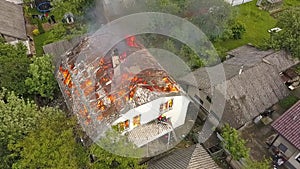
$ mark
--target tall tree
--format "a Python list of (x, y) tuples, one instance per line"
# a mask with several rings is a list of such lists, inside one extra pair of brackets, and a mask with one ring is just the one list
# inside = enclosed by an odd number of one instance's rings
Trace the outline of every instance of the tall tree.
[(272, 33), (271, 38), (271, 47), (277, 49), (281, 49), (285, 50), (290, 53), (294, 56), (300, 58), (300, 9), (299, 7), (297, 8), (291, 8), (284, 11), (280, 13), (278, 20), (277, 26), (283, 30), (281, 31), (276, 33), (276, 32)]
[(231, 155), (232, 159), (236, 160), (240, 160), (242, 158), (247, 158), (249, 155), (249, 150), (246, 146), (245, 144), (246, 142), (240, 136), (237, 130), (229, 126), (229, 124), (225, 124), (222, 130), (221, 136), (222, 136), (224, 140), (223, 141), (224, 148), (229, 151), (230, 155)]
[(45, 55), (41, 57), (34, 57), (33, 59), (33, 63), (31, 63), (29, 67), (29, 71), (28, 71), (30, 75), (25, 81), (26, 86), (28, 86), (29, 90), (28, 90), (30, 94), (38, 94), (42, 96), (43, 97), (53, 99), (55, 92), (58, 91), (58, 86), (56, 80), (54, 76), (54, 67), (52, 63), (52, 57), (49, 55)]
[(14, 159), (10, 158), (11, 152), (7, 147), (10, 144), (14, 144), (20, 139), (21, 139), (27, 134), (35, 128), (41, 113), (38, 111), (38, 107), (32, 102), (19, 98), (12, 92), (8, 92), (3, 88), (0, 92), (0, 150), (1, 148), (0, 155), (0, 168), (9, 168)]
[(210, 40), (214, 40), (220, 36), (221, 36), (225, 29), (226, 29), (227, 23), (232, 17), (232, 9), (230, 5), (226, 2), (223, 0), (209, 0), (211, 1), (203, 0), (187, 0), (187, 5), (186, 16), (191, 22), (199, 27), (206, 35)]
[(47, 114), (47, 118), (43, 118), (40, 122), (37, 129), (33, 131), (27, 136), (22, 140), (18, 141), (18, 143), (10, 147), (16, 154), (20, 154), (20, 159), (14, 163), (12, 167), (13, 169), (26, 168), (54, 168), (69, 169), (84, 168), (88, 160), (88, 156), (84, 149), (81, 145), (76, 142), (74, 134), (74, 129), (76, 125), (76, 120), (67, 118), (62, 111), (54, 108), (44, 108), (40, 111), (44, 114)]
[(4, 87), (10, 91), (14, 91), (17, 94), (25, 94), (27, 90), (25, 84), (25, 80), (27, 76), (28, 78), (28, 68), (31, 61), (30, 60), (27, 56), (26, 53), (27, 52), (26, 47), (22, 44), (20, 43), (15, 46), (13, 45), (7, 44), (1, 41), (0, 42), (0, 87)]

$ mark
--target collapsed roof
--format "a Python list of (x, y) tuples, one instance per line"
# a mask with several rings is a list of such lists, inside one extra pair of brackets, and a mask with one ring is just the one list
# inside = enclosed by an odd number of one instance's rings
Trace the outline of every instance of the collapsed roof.
[[(116, 45), (104, 56), (86, 56), (86, 53), (82, 54), (82, 50), (88, 49), (90, 43), (94, 43), (88, 38), (86, 38), (65, 56), (58, 68), (57, 75), (60, 87), (64, 94), (68, 105), (77, 116), (88, 134), (93, 138), (98, 138), (116, 120), (123, 114), (130, 110), (160, 97), (175, 95), (180, 95), (181, 89), (177, 84), (147, 50), (135, 40), (135, 37), (129, 37), (125, 40), (120, 42)], [(85, 60), (79, 57), (85, 55)]]

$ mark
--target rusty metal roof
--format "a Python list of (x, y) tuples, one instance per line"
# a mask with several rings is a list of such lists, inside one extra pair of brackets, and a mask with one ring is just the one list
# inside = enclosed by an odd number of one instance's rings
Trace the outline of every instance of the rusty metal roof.
[(272, 127), (282, 136), (293, 145), (298, 149), (300, 150), (300, 101), (299, 101), (295, 104), (289, 109), (280, 117), (272, 124)]

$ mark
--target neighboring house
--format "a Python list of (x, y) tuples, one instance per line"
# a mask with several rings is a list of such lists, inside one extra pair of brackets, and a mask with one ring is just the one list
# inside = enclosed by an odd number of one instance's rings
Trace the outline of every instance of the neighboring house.
[(280, 152), (284, 155), (287, 160), (284, 165), (290, 169), (299, 169), (300, 167), (300, 101), (299, 101), (295, 104), (289, 109), (281, 116), (271, 125), (278, 134), (278, 135), (272, 145), (280, 150)]
[(63, 40), (56, 42), (48, 44), (44, 46), (43, 45), (43, 50), (45, 54), (49, 54), (53, 56), (54, 63), (55, 65), (60, 64), (57, 62), (61, 61), (61, 58), (65, 53), (73, 48), (81, 42), (85, 36), (78, 36), (68, 40)]
[[(228, 52), (230, 58), (222, 63), (224, 68), (226, 78), (226, 93), (224, 93), (226, 101), (225, 108), (221, 122), (224, 123), (230, 123), (233, 127), (238, 128), (245, 124), (246, 122), (250, 121), (255, 117), (288, 95), (289, 91), (280, 76), (280, 72), (284, 71), (298, 63), (299, 61), (293, 58), (288, 54), (282, 51), (276, 52), (272, 50), (264, 51), (259, 50), (250, 45), (246, 45)], [(209, 95), (211, 91), (209, 76), (204, 68), (200, 68), (189, 75), (196, 77), (199, 89)], [(224, 84), (217, 86), (212, 88), (217, 90), (225, 86)]]
[(4, 38), (6, 42), (14, 45), (15, 44), (19, 42), (23, 43), (27, 48), (28, 50), (27, 54), (31, 54), (29, 42), (26, 32), (24, 15), (22, 6), (4, 0), (0, 0), (0, 37)]
[(215, 162), (202, 145), (198, 144), (191, 146), (187, 148), (170, 150), (170, 151), (152, 158), (148, 163), (148, 169), (221, 169)]

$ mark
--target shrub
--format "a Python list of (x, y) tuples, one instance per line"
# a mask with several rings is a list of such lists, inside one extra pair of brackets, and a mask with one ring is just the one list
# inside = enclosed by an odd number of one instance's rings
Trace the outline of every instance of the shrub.
[(41, 21), (38, 20), (38, 29), (40, 34), (46, 33), (45, 32), (45, 31), (42, 25)]
[(244, 25), (239, 22), (236, 22), (231, 28), (231, 30), (233, 34), (233, 39), (241, 39), (243, 34), (243, 32), (244, 34), (246, 30), (244, 26)]
[(34, 33), (32, 34), (36, 36), (40, 34), (40, 33), (38, 29), (35, 29), (31, 32)]

